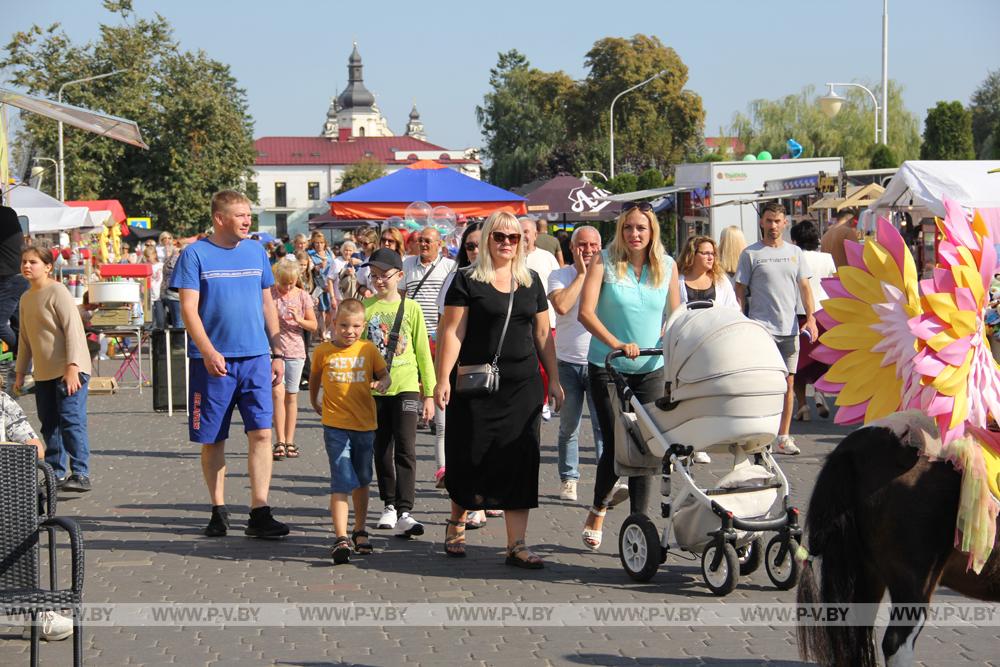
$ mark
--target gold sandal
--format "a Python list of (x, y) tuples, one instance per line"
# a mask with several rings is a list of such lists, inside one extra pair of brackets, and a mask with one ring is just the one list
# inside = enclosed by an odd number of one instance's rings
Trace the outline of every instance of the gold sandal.
[[(444, 549), (447, 556), (452, 557), (466, 557), (465, 544), (465, 523), (462, 521), (454, 521), (450, 519), (446, 519), (446, 534), (444, 544)], [(455, 534), (449, 535), (449, 527), (456, 527)]]

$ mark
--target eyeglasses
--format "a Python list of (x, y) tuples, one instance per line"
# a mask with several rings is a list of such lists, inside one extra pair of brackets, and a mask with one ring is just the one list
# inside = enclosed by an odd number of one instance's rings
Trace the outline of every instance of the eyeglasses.
[(399, 271), (391, 271), (381, 275), (376, 274), (375, 272), (370, 272), (371, 279), (377, 282), (384, 282), (390, 280), (400, 273)]
[(652, 211), (652, 205), (648, 202), (628, 202), (623, 204), (621, 209), (623, 213), (636, 209), (642, 212), (648, 212)]
[(491, 237), (496, 244), (500, 245), (506, 242), (512, 245), (517, 245), (523, 236), (519, 233), (507, 234), (497, 231), (492, 231)]
[(475, 242), (465, 242), (464, 247), (467, 252), (471, 252), (479, 249), (479, 243)]

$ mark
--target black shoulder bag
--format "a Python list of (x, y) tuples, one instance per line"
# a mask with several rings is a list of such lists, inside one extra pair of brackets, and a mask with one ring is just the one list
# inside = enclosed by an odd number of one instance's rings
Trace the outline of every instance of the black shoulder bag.
[(400, 335), (401, 325), (403, 319), (406, 295), (404, 290), (401, 296), (401, 301), (391, 329), (388, 338), (385, 360), (387, 372), (391, 371), (392, 364), (398, 345)]
[(456, 378), (455, 393), (463, 397), (479, 397), (493, 394), (499, 389), (500, 379), (498, 364), (499, 358), (512, 313), (512, 306), (517, 285), (512, 275), (511, 282), (511, 289), (508, 301), (507, 313), (495, 356), (491, 363), (485, 364), (458, 366)]

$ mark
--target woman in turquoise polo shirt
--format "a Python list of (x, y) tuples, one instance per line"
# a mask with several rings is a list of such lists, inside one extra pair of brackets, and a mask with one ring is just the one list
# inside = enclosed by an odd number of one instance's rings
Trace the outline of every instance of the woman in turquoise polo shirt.
[[(624, 206), (617, 221), (614, 240), (588, 267), (580, 301), (579, 320), (592, 335), (588, 356), (590, 385), (599, 424), (604, 435), (604, 448), (597, 467), (593, 505), (587, 518), (582, 536), (585, 546), (596, 551), (601, 545), (603, 522), (607, 507), (624, 499), (624, 490), (613, 493), (618, 479), (614, 471), (615, 449), (614, 427), (611, 400), (607, 388), (609, 377), (604, 365), (606, 356), (613, 350), (623, 350), (624, 356), (613, 361), (614, 368), (621, 373), (638, 399), (645, 404), (663, 396), (663, 358), (659, 356), (638, 357), (640, 348), (660, 348), (663, 322), (672, 310), (679, 306), (678, 272), (674, 261), (666, 252), (661, 242), (659, 224), (648, 203), (629, 203)], [(646, 511), (651, 483), (650, 477), (632, 477), (627, 481), (632, 513)]]

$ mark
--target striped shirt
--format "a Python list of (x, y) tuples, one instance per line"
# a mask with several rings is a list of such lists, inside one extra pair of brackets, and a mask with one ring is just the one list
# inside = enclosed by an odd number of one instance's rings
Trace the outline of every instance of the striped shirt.
[[(405, 286), (407, 297), (416, 301), (420, 306), (423, 313), (428, 334), (434, 336), (438, 321), (438, 297), (447, 276), (455, 270), (456, 264), (452, 259), (441, 257), (426, 266), (421, 263), (419, 256), (415, 255), (404, 258), (403, 267)], [(430, 272), (419, 291), (415, 291), (428, 270)]]

